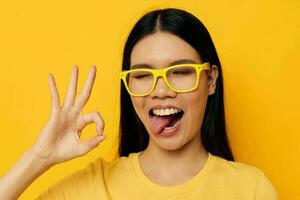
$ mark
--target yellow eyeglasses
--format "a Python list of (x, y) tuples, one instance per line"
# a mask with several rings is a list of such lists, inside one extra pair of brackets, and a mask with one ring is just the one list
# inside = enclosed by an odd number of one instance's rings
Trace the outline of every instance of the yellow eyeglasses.
[(120, 72), (120, 77), (124, 84), (129, 94), (133, 96), (145, 96), (150, 94), (153, 90), (156, 84), (158, 77), (162, 77), (168, 87), (172, 90), (179, 93), (189, 92), (195, 90), (198, 86), (200, 74), (202, 70), (210, 70), (210, 64), (208, 62), (200, 64), (180, 64), (161, 69), (136, 69), (124, 71)]

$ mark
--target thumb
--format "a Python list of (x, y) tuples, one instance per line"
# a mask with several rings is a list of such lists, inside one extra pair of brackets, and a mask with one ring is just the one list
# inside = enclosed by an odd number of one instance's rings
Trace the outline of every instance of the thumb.
[(96, 136), (95, 136), (91, 138), (86, 141), (82, 142), (81, 143), (79, 147), (79, 155), (83, 155), (90, 151), (96, 147), (98, 146), (98, 144), (106, 138), (106, 135), (98, 135)]

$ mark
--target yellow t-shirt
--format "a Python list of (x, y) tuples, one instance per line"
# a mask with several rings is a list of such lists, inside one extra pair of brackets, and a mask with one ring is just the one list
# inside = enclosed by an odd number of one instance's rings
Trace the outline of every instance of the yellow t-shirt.
[(240, 162), (236, 162), (228, 161), (222, 158), (209, 153), (208, 160), (200, 171), (193, 177), (187, 181), (181, 184), (172, 186), (161, 186), (151, 181), (143, 172), (138, 160), (138, 153), (132, 153), (127, 157), (121, 157), (111, 162), (107, 162), (101, 158), (92, 162), (85, 168), (72, 174), (46, 190), (38, 198), (38, 200), (106, 200), (110, 199), (129, 200), (164, 200), (168, 199), (177, 200), (192, 200), (196, 199), (209, 200), (277, 200), (277, 195), (275, 189), (271, 183), (260, 169)]

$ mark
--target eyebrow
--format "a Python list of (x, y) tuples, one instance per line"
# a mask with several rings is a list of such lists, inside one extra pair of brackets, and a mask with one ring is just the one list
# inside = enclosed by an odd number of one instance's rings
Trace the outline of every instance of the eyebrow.
[[(189, 64), (187, 63), (191, 64), (190, 63), (196, 64), (196, 62), (194, 60), (190, 59), (178, 59), (180, 60), (176, 60), (170, 63), (169, 63), (168, 67), (169, 66), (180, 64)], [(146, 63), (139, 63), (141, 64), (136, 64), (131, 66), (130, 69), (146, 68), (153, 68), (152, 66)]]

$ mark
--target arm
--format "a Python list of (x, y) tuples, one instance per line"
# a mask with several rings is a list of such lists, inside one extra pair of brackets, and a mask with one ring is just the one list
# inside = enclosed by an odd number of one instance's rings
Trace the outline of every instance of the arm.
[(49, 164), (45, 160), (37, 158), (32, 152), (31, 150), (28, 150), (16, 164), (10, 169), (8, 173), (1, 177), (0, 182), (0, 199), (2, 200), (6, 200), (17, 199), (28, 186), (38, 177), (48, 169), (50, 168)]

